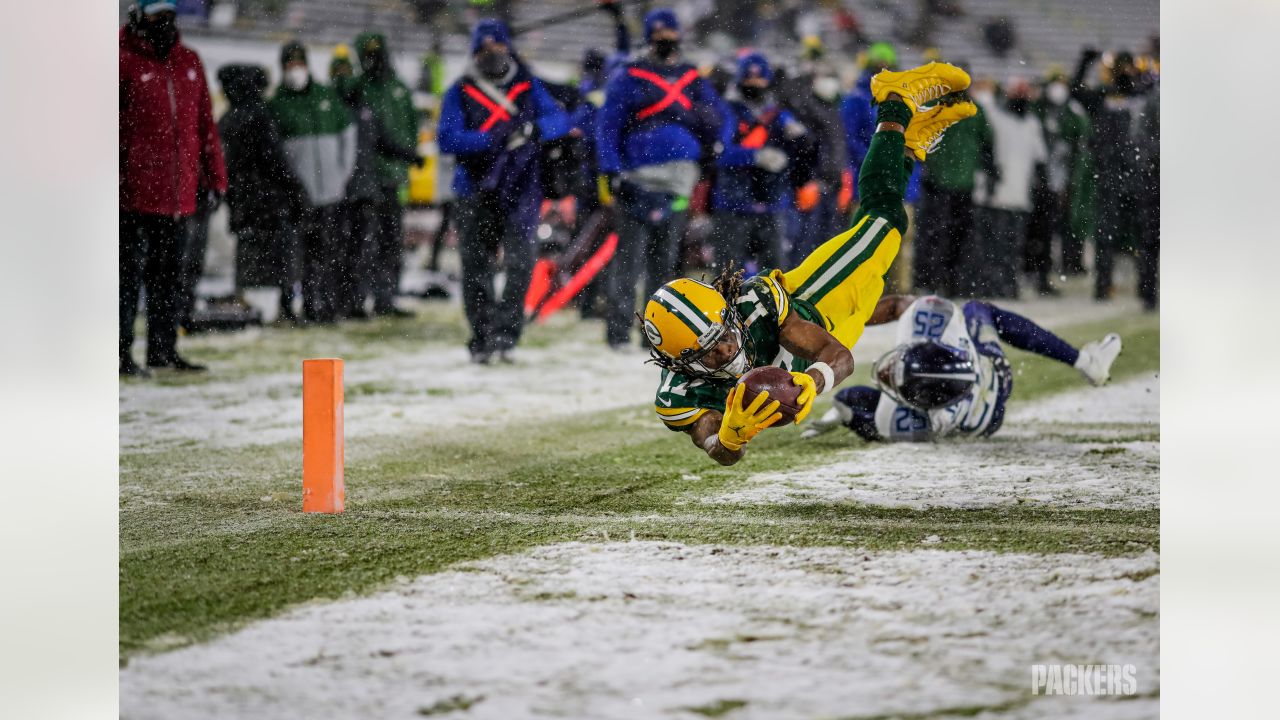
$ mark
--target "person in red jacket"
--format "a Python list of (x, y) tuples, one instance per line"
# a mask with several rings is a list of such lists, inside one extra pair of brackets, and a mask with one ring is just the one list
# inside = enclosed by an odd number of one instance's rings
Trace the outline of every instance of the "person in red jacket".
[(195, 213), (198, 193), (222, 197), (228, 183), (203, 65), (195, 52), (180, 43), (173, 0), (138, 0), (119, 36), (119, 169), (120, 375), (143, 376), (149, 375), (132, 358), (133, 330), (141, 288), (146, 286), (147, 366), (191, 371), (205, 369), (178, 356), (176, 342), (181, 300), (181, 271), (186, 219)]

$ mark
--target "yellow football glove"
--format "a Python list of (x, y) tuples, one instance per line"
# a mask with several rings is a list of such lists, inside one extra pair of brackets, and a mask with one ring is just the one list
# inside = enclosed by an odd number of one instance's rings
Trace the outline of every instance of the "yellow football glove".
[(768, 400), (768, 391), (763, 391), (745, 408), (741, 405), (746, 389), (744, 385), (738, 384), (731, 390), (726, 399), (726, 408), (718, 434), (719, 442), (724, 448), (736, 452), (760, 432), (776, 423), (782, 416), (777, 410), (780, 404), (777, 400), (765, 405)]
[(797, 413), (794, 420), (794, 424), (800, 424), (812, 410), (813, 402), (817, 394), (816, 383), (812, 376), (805, 372), (791, 372), (793, 383), (804, 388), (797, 398), (797, 402), (801, 408)]

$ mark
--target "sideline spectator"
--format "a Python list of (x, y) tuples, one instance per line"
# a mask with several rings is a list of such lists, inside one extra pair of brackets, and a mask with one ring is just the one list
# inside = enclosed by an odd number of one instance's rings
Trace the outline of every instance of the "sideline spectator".
[(1100, 88), (1090, 88), (1083, 83), (1088, 70), (1102, 55), (1096, 49), (1086, 48), (1082, 53), (1072, 84), (1072, 94), (1086, 110), (1093, 126), (1091, 149), (1097, 181), (1097, 225), (1094, 237), (1094, 299), (1101, 301), (1109, 300), (1113, 293), (1114, 257), (1117, 247), (1141, 232), (1141, 218), (1134, 211), (1138, 194), (1146, 190), (1146, 184), (1136, 171), (1135, 162), (1136, 153), (1132, 132), (1144, 102), (1140, 96), (1139, 73), (1130, 54), (1126, 52), (1117, 53), (1111, 66), (1109, 80)]
[[(471, 41), (472, 62), (462, 77), (449, 88), (442, 101), (438, 137), (441, 152), (456, 155), (458, 164), (452, 187), (458, 198), (456, 224), (462, 261), (464, 309), (472, 332), (468, 345), (473, 363), (488, 364), (496, 353), (501, 362), (511, 362), (524, 325), (524, 301), (535, 260), (536, 242), (533, 234), (543, 196), (540, 177), (540, 140), (554, 140), (567, 134), (569, 123), (564, 111), (513, 52), (508, 26), (497, 20), (483, 20), (475, 27)], [(495, 296), (495, 255), (501, 246), (507, 276), (500, 299)]]
[(792, 167), (806, 137), (806, 129), (775, 101), (770, 91), (772, 72), (766, 58), (758, 53), (748, 53), (739, 60), (735, 80), (739, 98), (726, 102), (713, 206), (716, 212), (714, 239), (716, 268), (723, 269), (733, 262), (743, 266), (752, 257), (758, 261), (755, 269), (783, 267), (786, 262), (782, 223), (784, 205), (791, 196), (794, 172), (799, 172), (802, 180), (807, 181), (807, 169)]
[(1082, 256), (1084, 239), (1087, 235), (1083, 225), (1086, 212), (1086, 175), (1089, 171), (1088, 144), (1090, 125), (1082, 107), (1071, 99), (1066, 79), (1061, 73), (1050, 76), (1035, 110), (1042, 122), (1049, 156), (1044, 184), (1037, 186), (1033, 194), (1034, 207), (1028, 224), (1025, 260), (1027, 269), (1033, 276), (1038, 291), (1042, 294), (1058, 294), (1048, 277), (1052, 269), (1052, 241), (1055, 234), (1059, 236), (1062, 250), (1061, 270), (1064, 274), (1077, 275), (1083, 272)]
[[(344, 78), (339, 58), (335, 58), (330, 74), (336, 70), (335, 86), (351, 110), (356, 128), (356, 161), (342, 205), (343, 232), (338, 255), (337, 291), (339, 318), (367, 319), (365, 301), (370, 294), (374, 294), (375, 313), (379, 305), (375, 289), (381, 281), (384, 290), (397, 286), (400, 263), (400, 238), (394, 237), (394, 253), (380, 244), (382, 221), (379, 214), (388, 191), (380, 179), (378, 162), (384, 159), (420, 164), (425, 160), (417, 154), (416, 146), (400, 144), (379, 120), (367, 97), (349, 75)], [(411, 314), (392, 307), (391, 314)]]
[(218, 121), (228, 173), (229, 230), (236, 235), (235, 276), (236, 299), (243, 304), (242, 290), (248, 287), (280, 287), (279, 320), (296, 321), (293, 309), (294, 287), (297, 277), (297, 250), (293, 233), (286, 216), (280, 209), (296, 204), (306, 192), (293, 175), (285, 158), (278, 128), (262, 94), (268, 84), (266, 70), (258, 65), (224, 65), (216, 74), (231, 108)]
[(1160, 123), (1159, 119), (1160, 103), (1160, 85), (1156, 84), (1148, 96), (1139, 117), (1136, 130), (1135, 155), (1138, 169), (1140, 208), (1142, 219), (1138, 252), (1138, 293), (1147, 312), (1156, 311), (1159, 303), (1160, 213)]
[(610, 80), (597, 125), (597, 158), (601, 175), (599, 179), (602, 205), (612, 205), (616, 196), (619, 245), (606, 277), (606, 340), (612, 349), (626, 348), (635, 319), (636, 300), (634, 287), (643, 267), (647, 269), (647, 295), (675, 274), (680, 241), (686, 229), (690, 194), (699, 177), (699, 162), (704, 147), (716, 142), (723, 114), (721, 99), (693, 66), (680, 59), (681, 28), (672, 9), (651, 10), (645, 17), (644, 30), (647, 51)]
[(1018, 295), (1018, 268), (1025, 239), (1027, 219), (1032, 208), (1032, 188), (1048, 159), (1041, 123), (1032, 110), (1031, 84), (1024, 78), (1012, 78), (1008, 84), (1002, 104), (990, 92), (973, 92), (974, 101), (983, 109), (992, 128), (997, 174), (987, 183), (980, 184), (975, 195), (977, 209), (977, 229), (973, 251), (967, 254), (966, 261), (972, 269), (971, 276), (978, 279), (978, 295), (1016, 299)]
[(211, 114), (211, 102), (201, 59), (182, 43), (175, 22), (175, 4), (168, 0), (140, 0), (119, 35), (119, 276), (119, 374), (146, 377), (149, 373), (135, 363), (131, 353), (141, 287), (146, 286), (147, 366), (195, 372), (206, 369), (179, 356), (176, 345), (182, 298), (181, 275), (186, 227), (184, 219), (195, 213), (198, 191), (226, 193), (227, 181), (220, 140)]
[(332, 324), (337, 318), (336, 293), (336, 265), (340, 239), (338, 235), (338, 209), (354, 167), (356, 151), (355, 127), (345, 104), (334, 90), (314, 80), (309, 72), (305, 47), (297, 42), (288, 42), (281, 49), (281, 63), (284, 79), (268, 105), (278, 125), (286, 156), (293, 172), (305, 189), (305, 200), (292, 210), (299, 234), (303, 258), (303, 309), (306, 322)]
[[(394, 74), (384, 34), (366, 31), (356, 38), (354, 46), (359, 58), (361, 73), (355, 84), (353, 104), (367, 106), (382, 127), (388, 141), (399, 148), (416, 148), (418, 143), (418, 123), (409, 88)], [(375, 237), (372, 288), (375, 315), (405, 317), (413, 314), (395, 306), (394, 299), (399, 290), (402, 269), (404, 209), (401, 200), (401, 189), (407, 187), (409, 162), (393, 155), (381, 154), (375, 158), (380, 194), (374, 206), (378, 223)]]
[(913, 283), (917, 292), (938, 294), (953, 297), (968, 297), (976, 294), (976, 279), (969, 276), (962, 260), (973, 248), (975, 212), (973, 199), (976, 175), (980, 169), (990, 169), (993, 161), (993, 134), (985, 114), (979, 105), (978, 113), (951, 126), (936, 149), (929, 153), (922, 180), (919, 231), (916, 237)]

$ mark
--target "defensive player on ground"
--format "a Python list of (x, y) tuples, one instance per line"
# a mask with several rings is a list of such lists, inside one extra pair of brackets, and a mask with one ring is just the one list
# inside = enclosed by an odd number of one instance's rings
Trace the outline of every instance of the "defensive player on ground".
[(908, 222), (902, 201), (914, 156), (923, 162), (948, 126), (977, 112), (971, 102), (925, 104), (968, 87), (970, 79), (962, 70), (946, 64), (932, 63), (909, 71), (879, 73), (870, 85), (878, 106), (878, 124), (859, 176), (860, 209), (851, 229), (823, 243), (794, 270), (767, 270), (746, 281), (727, 269), (712, 285), (685, 278), (668, 282), (654, 293), (645, 308), (644, 325), (654, 360), (663, 370), (655, 403), (658, 416), (670, 429), (688, 433), (697, 446), (722, 465), (737, 463), (750, 439), (782, 418), (764, 391), (744, 408), (745, 387), (737, 381), (751, 368), (774, 365), (786, 368), (801, 387), (797, 424), (807, 415), (817, 394), (838, 386), (854, 370), (851, 350), (868, 322), (888, 322), (893, 317), (873, 315), (883, 290), (885, 275), (897, 253)]
[(898, 318), (897, 346), (874, 364), (873, 375), (879, 388), (855, 386), (838, 391), (832, 409), (802, 434), (809, 438), (841, 424), (870, 441), (930, 441), (949, 435), (984, 437), (994, 434), (1002, 424), (1006, 403), (1013, 389), (1013, 376), (999, 341), (1076, 367), (1089, 382), (1097, 387), (1108, 381), (1111, 365), (1122, 350), (1121, 338), (1113, 333), (1078, 349), (1026, 318), (986, 302), (970, 301), (961, 306), (940, 297), (885, 296), (876, 313)]

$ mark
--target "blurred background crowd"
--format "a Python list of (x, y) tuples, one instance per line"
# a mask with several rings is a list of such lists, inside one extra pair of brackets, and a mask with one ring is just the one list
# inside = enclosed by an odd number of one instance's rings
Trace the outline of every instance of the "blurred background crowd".
[[(606, 344), (626, 353), (644, 345), (634, 318), (639, 296), (674, 276), (712, 274), (730, 263), (752, 271), (793, 266), (822, 241), (844, 230), (857, 204), (857, 173), (875, 125), (868, 81), (874, 73), (938, 59), (968, 69), (979, 114), (954, 126), (914, 174), (905, 200), (913, 222), (889, 277), (889, 291), (995, 298), (1054, 296), (1079, 279), (1099, 303), (1114, 298), (1119, 277), (1129, 277), (1146, 310), (1157, 309), (1159, 253), (1159, 53), (1157, 0), (918, 0), (682, 0), (678, 3), (559, 0), (141, 0), (122, 2), (120, 40), (120, 374), (146, 377), (149, 368), (205, 369), (176, 351), (180, 334), (269, 322), (299, 327), (414, 315), (398, 297), (460, 301), (471, 332), (468, 346), (474, 363), (512, 362), (526, 321), (563, 310), (603, 321)], [(146, 318), (145, 368), (133, 355), (139, 312)]]

